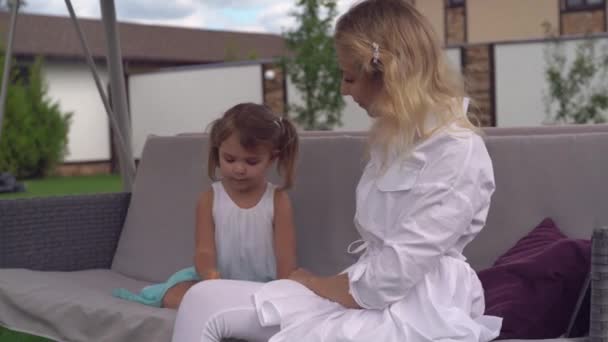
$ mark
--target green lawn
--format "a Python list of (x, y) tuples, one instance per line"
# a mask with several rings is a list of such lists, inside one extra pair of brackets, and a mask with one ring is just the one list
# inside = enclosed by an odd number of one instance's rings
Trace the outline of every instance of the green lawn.
[(24, 181), (26, 188), (26, 192), (20, 193), (0, 194), (0, 199), (14, 198), (35, 197), (59, 195), (86, 194), (91, 193), (114, 192), (121, 191), (122, 184), (119, 175), (97, 175), (93, 176), (56, 177), (28, 180)]
[[(24, 182), (26, 187), (26, 192), (22, 193), (0, 194), (0, 199), (49, 196), (58, 195), (66, 195), (96, 193), (121, 191), (122, 187), (120, 177), (116, 175), (98, 175), (94, 176), (56, 177), (42, 179), (28, 180)], [(49, 342), (50, 340), (44, 338), (16, 332), (0, 327), (0, 342)]]
[(0, 342), (47, 342), (52, 341), (41, 337), (40, 337), (19, 333), (12, 331), (2, 327), (0, 327)]

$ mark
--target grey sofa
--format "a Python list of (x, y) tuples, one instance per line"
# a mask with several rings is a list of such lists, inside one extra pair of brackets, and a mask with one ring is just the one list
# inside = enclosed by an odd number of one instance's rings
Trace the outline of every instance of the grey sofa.
[[(110, 293), (113, 288), (124, 287), (134, 290), (151, 283), (162, 281), (176, 270), (192, 264), (194, 209), (197, 195), (209, 182), (206, 176), (206, 137), (198, 133), (168, 137), (151, 136), (145, 145), (133, 192), (38, 199), (0, 200), (0, 325), (14, 330), (27, 332), (60, 341), (169, 341), (175, 314), (173, 310), (153, 308), (113, 298)], [(551, 217), (571, 237), (589, 238), (593, 228), (608, 221), (608, 125), (571, 127), (547, 127), (512, 129), (486, 129), (486, 142), (494, 164), (497, 186), (486, 228), (465, 252), (471, 263), (478, 270), (490, 266), (494, 260), (545, 217)], [(358, 238), (352, 223), (355, 187), (364, 164), (364, 134), (342, 133), (303, 133), (297, 181), (291, 193), (297, 226), (298, 258), (302, 266), (321, 274), (329, 274), (339, 271), (355, 260), (346, 251), (347, 245)]]

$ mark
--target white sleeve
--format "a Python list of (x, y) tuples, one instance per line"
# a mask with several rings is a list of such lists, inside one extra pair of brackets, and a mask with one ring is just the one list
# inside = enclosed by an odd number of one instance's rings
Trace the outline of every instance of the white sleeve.
[(422, 194), (415, 203), (406, 203), (411, 209), (400, 217), (395, 227), (391, 227), (391, 232), (378, 253), (363, 259), (349, 270), (350, 293), (361, 307), (371, 309), (381, 309), (404, 298), (410, 289), (423, 279), (425, 275), (438, 265), (441, 256), (452, 247), (470, 225), (474, 215), (474, 211), (468, 196), (452, 187), (438, 184), (414, 189)]

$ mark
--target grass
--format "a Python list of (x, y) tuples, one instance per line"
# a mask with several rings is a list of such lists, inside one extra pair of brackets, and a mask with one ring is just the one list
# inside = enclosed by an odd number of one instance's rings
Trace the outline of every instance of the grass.
[(39, 197), (49, 196), (64, 195), (88, 194), (93, 193), (116, 192), (121, 191), (122, 187), (120, 176), (116, 175), (96, 175), (92, 176), (55, 177), (40, 179), (24, 180), (26, 192), (18, 193), (6, 193), (0, 194), (0, 199)]
[[(116, 175), (97, 175), (93, 176), (56, 177), (28, 180), (24, 181), (26, 188), (26, 192), (18, 193), (0, 194), (0, 200), (4, 199), (38, 197), (64, 195), (70, 195), (121, 191), (122, 187), (120, 177)], [(51, 342), (45, 338), (12, 331), (6, 328), (0, 327), (0, 342)]]
[(0, 342), (49, 342), (52, 341), (45, 338), (25, 334), (12, 331), (3, 327), (0, 327)]

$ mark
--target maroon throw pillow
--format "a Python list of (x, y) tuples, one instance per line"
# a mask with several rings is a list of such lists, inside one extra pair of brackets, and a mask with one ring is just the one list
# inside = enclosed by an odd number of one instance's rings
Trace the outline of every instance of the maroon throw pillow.
[(562, 233), (551, 219), (547, 218), (498, 259), (492, 267), (477, 273), (484, 288), (486, 304), (486, 314), (503, 317), (503, 325), (499, 339), (542, 339), (559, 337), (565, 332), (590, 266), (590, 240), (569, 239)]

